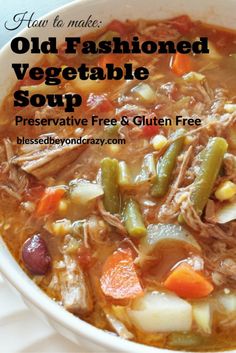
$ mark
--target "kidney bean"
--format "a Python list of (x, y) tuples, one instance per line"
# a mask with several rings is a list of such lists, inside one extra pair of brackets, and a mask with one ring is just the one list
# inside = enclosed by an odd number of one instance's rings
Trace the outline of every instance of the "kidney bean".
[(50, 267), (51, 263), (51, 258), (47, 248), (47, 246), (44, 240), (40, 235), (41, 234), (37, 234), (26, 240), (22, 248), (22, 259), (26, 268), (33, 274), (36, 275), (42, 275), (46, 274)]

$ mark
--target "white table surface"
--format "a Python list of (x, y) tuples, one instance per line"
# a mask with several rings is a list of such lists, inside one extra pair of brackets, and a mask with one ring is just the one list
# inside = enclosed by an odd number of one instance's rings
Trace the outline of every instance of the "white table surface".
[(76, 345), (61, 336), (54, 331), (54, 329), (49, 326), (35, 315), (24, 303), (21, 298), (10, 285), (4, 281), (0, 275), (0, 353), (73, 353), (71, 352), (82, 353)]
[[(77, 346), (58, 334), (53, 329), (43, 322), (29, 310), (17, 294), (0, 276), (0, 353), (71, 353), (69, 352), (84, 353), (79, 351)], [(64, 4), (71, 2), (71, 0), (0, 0), (0, 48), (15, 35), (17, 34), (17, 31), (7, 31), (4, 27), (5, 21), (11, 19), (15, 13), (30, 11), (28, 13), (35, 12), (35, 19)]]

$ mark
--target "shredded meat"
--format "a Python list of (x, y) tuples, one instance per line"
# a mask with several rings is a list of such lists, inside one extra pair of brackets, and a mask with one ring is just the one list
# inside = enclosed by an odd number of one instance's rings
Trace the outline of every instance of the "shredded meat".
[(224, 108), (224, 104), (225, 104), (228, 98), (227, 93), (228, 93), (225, 89), (221, 88), (219, 88), (215, 90), (215, 95), (213, 103), (211, 107), (211, 111), (214, 115), (215, 114), (222, 112), (223, 108)]
[(173, 184), (172, 183), (171, 189), (168, 196), (166, 201), (170, 203), (173, 197), (177, 192), (182, 183), (190, 161), (193, 155), (193, 145), (191, 145), (186, 152), (183, 157), (183, 159), (179, 169), (177, 177)]
[(86, 276), (83, 272), (78, 263), (72, 256), (66, 255), (64, 257), (65, 268), (58, 272), (59, 282), (60, 283), (61, 299), (64, 307), (69, 311), (75, 314), (87, 314), (92, 311), (93, 307), (93, 301), (89, 286), (89, 284)]
[(107, 226), (102, 218), (96, 215), (91, 215), (86, 223), (87, 225), (87, 236), (89, 240), (90, 238), (92, 242), (98, 244), (107, 244), (109, 239), (108, 236), (108, 231)]
[(7, 138), (3, 140), (5, 148), (6, 153), (7, 163), (5, 170), (5, 172), (9, 172), (9, 179), (13, 181), (18, 181), (17, 178), (17, 174), (16, 167), (12, 165), (12, 159), (14, 156), (14, 154), (11, 141), (9, 141), (11, 140)]
[(193, 229), (198, 235), (198, 240), (201, 245), (202, 243), (203, 254), (206, 268), (213, 276), (217, 273), (223, 275), (222, 280), (225, 283), (231, 283), (235, 288), (236, 270), (236, 249), (235, 224), (229, 224), (223, 227), (205, 221), (204, 223), (194, 209), (189, 196), (181, 205), (181, 212), (187, 225)]
[(90, 247), (88, 239), (89, 239), (88, 223), (86, 221), (83, 226), (84, 234), (84, 244), (86, 248), (89, 248)]
[(190, 193), (187, 198), (183, 201), (180, 208), (181, 210), (181, 214), (182, 214), (187, 225), (197, 232), (198, 232), (200, 237), (207, 238), (211, 237), (212, 238), (216, 239), (223, 240), (228, 244), (232, 246), (236, 244), (236, 238), (231, 237), (219, 226), (205, 222), (202, 221), (200, 217), (195, 210), (192, 203), (190, 199)]
[(215, 132), (217, 136), (224, 136), (224, 135), (228, 128), (232, 127), (232, 126), (236, 121), (236, 112), (229, 114), (228, 113), (221, 116), (217, 123), (215, 125)]
[(236, 182), (236, 156), (232, 155), (234, 154), (226, 153), (224, 157), (223, 163), (224, 167), (224, 170), (227, 177), (227, 179), (229, 179), (234, 182)]
[(152, 24), (147, 26), (147, 21), (143, 20), (139, 20), (138, 28), (139, 36), (145, 37), (146, 39), (159, 40), (176, 40), (181, 36), (178, 30), (171, 25), (170, 23), (164, 23), (164, 22), (156, 24)]
[(134, 336), (127, 328), (124, 323), (116, 318), (108, 309), (104, 309), (105, 317), (106, 315), (107, 320), (112, 328), (115, 330), (118, 335), (124, 339), (132, 339)]
[(109, 212), (105, 210), (103, 203), (101, 199), (98, 199), (98, 210), (104, 220), (109, 224), (117, 229), (120, 234), (124, 236), (127, 235), (127, 232), (120, 219), (118, 215), (113, 215)]
[(212, 97), (212, 92), (209, 88), (209, 87), (206, 82), (204, 79), (203, 84), (199, 83), (196, 84), (197, 89), (198, 89), (202, 96), (204, 100), (204, 102), (208, 103), (208, 105), (211, 101)]
[(205, 218), (207, 222), (212, 223), (216, 223), (216, 213), (215, 215), (216, 210), (216, 206), (214, 201), (210, 199), (209, 199), (206, 206), (205, 213)]
[(55, 174), (65, 167), (70, 165), (78, 156), (78, 153), (84, 151), (86, 147), (85, 143), (84, 145), (68, 145), (56, 147), (46, 148), (44, 150), (36, 151), (24, 154), (13, 158), (12, 161), (14, 164), (18, 165), (26, 172), (34, 176), (40, 180), (44, 178)]
[(219, 116), (215, 115), (211, 116), (207, 119), (206, 123), (199, 127), (191, 130), (186, 133), (186, 137), (188, 135), (193, 135), (193, 136), (200, 132), (202, 134), (205, 130), (208, 134), (208, 138), (211, 136), (222, 136), (226, 130), (227, 129), (233, 125), (236, 121), (236, 113), (228, 114), (228, 113), (219, 117)]
[(193, 153), (193, 146), (190, 146), (184, 155), (183, 158), (177, 177), (173, 184), (171, 185), (170, 190), (165, 202), (161, 207), (159, 211), (158, 216), (159, 221), (164, 222), (166, 222), (177, 217), (180, 208), (179, 197), (181, 194), (181, 198), (185, 198), (184, 197), (185, 190), (181, 190), (180, 187), (183, 180), (190, 161)]
[(5, 175), (5, 179), (2, 181), (2, 185), (0, 187), (1, 191), (2, 190), (12, 197), (20, 201), (22, 197), (22, 193), (24, 192), (27, 187), (28, 183), (28, 179), (26, 174), (22, 171), (18, 170), (16, 166), (12, 164), (12, 161), (14, 157), (14, 153), (12, 145), (11, 140), (7, 138), (3, 140), (6, 156), (6, 161), (3, 162), (4, 167), (3, 170), (3, 174)]
[(21, 199), (21, 195), (17, 192), (13, 190), (13, 189), (6, 185), (0, 185), (0, 190), (3, 190), (4, 191), (11, 196), (20, 201)]
[(236, 323), (236, 318), (235, 311), (232, 312), (234, 313), (227, 313), (227, 315), (224, 319), (220, 320), (219, 324), (220, 326), (228, 329), (231, 328), (233, 329), (235, 327)]

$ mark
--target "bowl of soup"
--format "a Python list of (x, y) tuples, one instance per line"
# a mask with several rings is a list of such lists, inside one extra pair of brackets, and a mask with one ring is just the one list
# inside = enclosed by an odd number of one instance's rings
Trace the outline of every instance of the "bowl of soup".
[[(57, 36), (58, 49), (56, 53), (44, 54), (27, 52), (19, 54), (13, 53), (8, 43), (0, 52), (1, 78), (0, 167), (0, 210), (1, 222), (0, 269), (4, 276), (20, 293), (27, 304), (60, 333), (74, 342), (84, 351), (140, 352), (151, 353), (159, 350), (210, 351), (234, 350), (236, 346), (236, 255), (235, 250), (236, 206), (236, 42), (234, 1), (189, 1), (177, 0), (167, 5), (163, 0), (149, 0), (144, 4), (139, 1), (77, 1), (47, 15), (50, 22), (59, 12), (66, 24), (78, 18), (85, 19), (92, 13), (98, 29), (71, 26), (67, 28), (33, 28), (22, 31), (21, 35), (31, 43), (33, 37), (39, 37), (41, 42)], [(140, 75), (140, 68), (150, 74), (146, 78), (105, 79), (115, 67)], [(82, 37), (69, 53), (65, 54), (65, 37)], [(95, 44), (93, 55), (80, 49), (82, 43)], [(117, 53), (113, 51), (120, 37), (123, 41)], [(194, 42), (198, 48), (208, 47), (205, 53), (194, 50)], [(15, 63), (27, 63), (23, 73)]]

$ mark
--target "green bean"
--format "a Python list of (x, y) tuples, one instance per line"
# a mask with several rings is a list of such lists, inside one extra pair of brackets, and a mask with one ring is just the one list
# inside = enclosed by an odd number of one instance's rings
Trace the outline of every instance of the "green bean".
[(139, 206), (136, 201), (132, 199), (128, 199), (125, 203), (123, 211), (124, 222), (128, 233), (131, 237), (141, 237), (146, 235), (147, 234), (147, 230), (144, 224), (143, 220)]
[(193, 187), (190, 198), (197, 213), (201, 214), (209, 198), (213, 188), (215, 182), (220, 170), (222, 163), (224, 155), (227, 150), (228, 145), (225, 139), (220, 137), (214, 137), (209, 140), (207, 145), (202, 155), (200, 169), (194, 182)]
[(108, 158), (104, 158), (101, 162), (101, 171), (102, 183), (104, 191), (104, 196), (103, 200), (105, 209), (111, 213), (113, 214), (118, 213), (119, 213), (120, 209), (120, 199), (118, 181), (118, 162), (116, 159), (112, 159), (107, 157)]
[(124, 187), (130, 187), (132, 184), (132, 180), (129, 168), (128, 167), (126, 162), (124, 161), (120, 161), (119, 164), (118, 178), (118, 182), (119, 186)]
[(139, 175), (138, 174), (135, 180), (135, 183), (141, 183), (150, 180), (152, 181), (155, 180), (156, 176), (156, 171), (154, 155), (151, 153), (145, 155), (144, 158)]
[(151, 195), (157, 197), (163, 197), (167, 193), (171, 180), (173, 171), (176, 165), (176, 161), (178, 156), (181, 152), (183, 148), (184, 142), (184, 137), (185, 129), (180, 129), (171, 137), (176, 140), (172, 143), (171, 143), (162, 157), (158, 162), (157, 167), (157, 176), (155, 180), (151, 189)]

